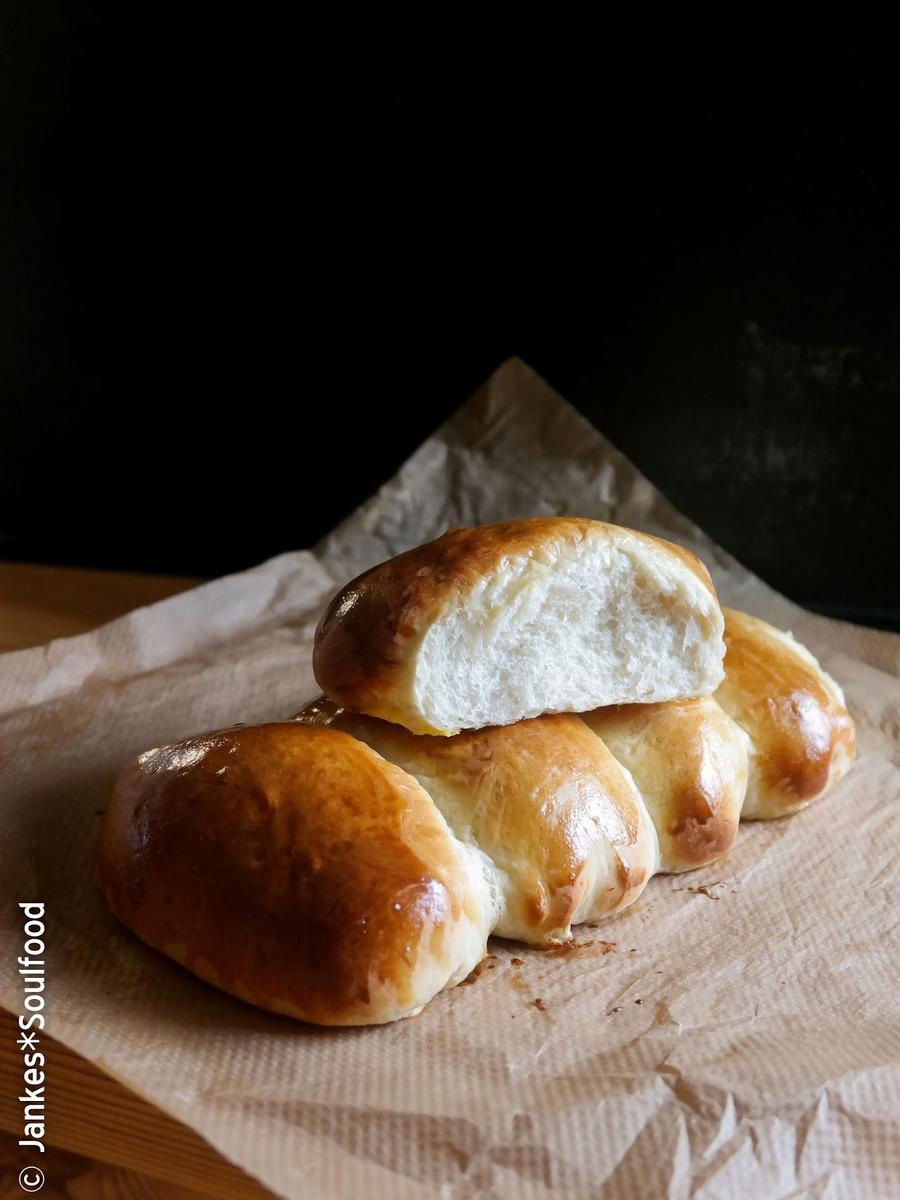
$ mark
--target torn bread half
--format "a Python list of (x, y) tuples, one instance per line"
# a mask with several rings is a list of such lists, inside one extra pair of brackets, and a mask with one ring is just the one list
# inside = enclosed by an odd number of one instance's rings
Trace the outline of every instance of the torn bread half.
[(412, 732), (451, 735), (462, 729), (501, 725), (550, 712), (579, 712), (610, 704), (656, 702), (710, 695), (722, 680), (723, 618), (709, 574), (699, 559), (679, 546), (622, 527), (579, 518), (550, 517), (456, 530), (378, 566), (348, 584), (334, 599), (317, 630), (314, 654), (315, 677), (327, 696), (342, 706), (403, 725)]

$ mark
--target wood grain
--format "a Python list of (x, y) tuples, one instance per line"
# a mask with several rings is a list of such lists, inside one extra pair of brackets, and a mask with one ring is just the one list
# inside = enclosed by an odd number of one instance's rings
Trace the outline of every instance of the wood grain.
[[(48, 1118), (47, 1133), (48, 1153), (40, 1165), (48, 1179), (39, 1196), (80, 1200), (195, 1200), (199, 1197), (241, 1200), (271, 1200), (273, 1194), (227, 1161), (192, 1130), (164, 1114), (51, 1037), (42, 1038), (47, 1055)], [(57, 637), (81, 633), (134, 608), (193, 587), (200, 580), (0, 562), (0, 650), (20, 649)], [(0, 1008), (0, 1131), (0, 1198), (25, 1195), (16, 1178), (22, 1166), (31, 1165), (15, 1142), (21, 1134), (21, 1107), (17, 1100), (22, 1084), (22, 1061), (16, 1042), (18, 1031), (14, 1016)]]
[[(164, 1114), (52, 1038), (42, 1037), (41, 1049), (47, 1056), (46, 1066), (48, 1098), (47, 1140), (54, 1146), (190, 1188), (201, 1195), (253, 1200), (272, 1195), (228, 1162), (194, 1132)], [(16, 1043), (18, 1028), (13, 1014), (0, 1010), (0, 1129), (20, 1136), (22, 1113), (17, 1098), (22, 1087), (22, 1058)]]
[(44, 643), (58, 637), (72, 636), (91, 629), (131, 610), (181, 592), (199, 584), (202, 580), (183, 577), (150, 575), (31, 564), (0, 563), (0, 651), (24, 648)]
[(155, 1179), (145, 1175), (92, 1160), (81, 1155), (50, 1147), (43, 1156), (34, 1156), (20, 1149), (13, 1135), (0, 1132), (0, 1200), (21, 1200), (25, 1194), (17, 1181), (21, 1170), (38, 1165), (44, 1174), (45, 1182), (39, 1193), (41, 1200), (155, 1200), (202, 1200), (203, 1194), (193, 1189)]

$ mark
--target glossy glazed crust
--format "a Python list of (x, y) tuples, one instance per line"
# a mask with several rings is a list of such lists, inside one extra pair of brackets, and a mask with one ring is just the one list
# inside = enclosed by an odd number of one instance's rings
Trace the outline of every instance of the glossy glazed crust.
[(669, 872), (689, 870), (716, 861), (732, 847), (738, 830), (748, 775), (748, 750), (745, 736), (714, 700), (708, 698), (655, 704), (610, 706), (583, 714), (583, 721), (604, 740), (615, 757), (632, 773), (657, 829), (660, 851), (660, 871)]
[(717, 599), (710, 577), (703, 563), (686, 549), (649, 535), (600, 522), (568, 517), (540, 517), (468, 529), (452, 529), (437, 539), (376, 566), (346, 585), (331, 603), (316, 632), (313, 663), (315, 678), (326, 695), (346, 708), (408, 725), (411, 719), (403, 696), (412, 668), (412, 658), (429, 624), (497, 571), (506, 558), (525, 557), (551, 564), (589, 538), (637, 544), (668, 562), (669, 569), (687, 569)]
[[(565, 937), (573, 920), (597, 919), (634, 901), (656, 869), (656, 840), (640, 798), (630, 779), (606, 748), (573, 714), (549, 715), (447, 737), (412, 734), (400, 726), (350, 712), (321, 697), (296, 714), (298, 720), (324, 723), (352, 734), (415, 777), (436, 801), (459, 839), (478, 848), (494, 863), (505, 883), (504, 915), (495, 932), (536, 944)], [(598, 850), (603, 873), (597, 877)]]
[(745, 816), (752, 818), (772, 818), (798, 811), (823, 793), (849, 770), (855, 756), (855, 728), (839, 688), (803, 646), (765, 622), (735, 610), (725, 610), (725, 677), (714, 697), (749, 736), (754, 750)]
[(462, 962), (484, 919), (473, 908), (473, 897), (447, 827), (418, 783), (359, 742), (336, 730), (283, 723), (227, 729), (147, 752), (122, 771), (101, 829), (97, 853), (98, 879), (111, 908), (139, 937), (222, 989), (263, 1008), (324, 1024), (361, 1024), (392, 1020), (416, 1010), (458, 972), (467, 973), (483, 953), (486, 930), (471, 962)]

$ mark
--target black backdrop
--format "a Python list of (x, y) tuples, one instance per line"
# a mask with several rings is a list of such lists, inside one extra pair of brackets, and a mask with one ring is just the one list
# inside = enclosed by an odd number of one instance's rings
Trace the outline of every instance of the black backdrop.
[[(45, 0), (0, 8), (4, 100), (0, 171), (0, 552), (4, 557), (199, 574), (226, 572), (315, 540), (370, 492), (506, 356), (517, 353), (542, 372), (688, 513), (742, 560), (796, 600), (854, 620), (898, 624), (897, 411), (900, 395), (897, 135), (888, 54), (863, 54), (845, 29), (829, 47), (783, 46), (782, 31), (737, 39), (688, 14), (680, 31), (582, 27), (521, 27), (521, 13), (487, 30), (483, 15), (427, 29), (411, 11), (381, 10), (363, 22), (346, 9), (327, 28), (298, 13), (184, 6), (179, 10)], [(714, 53), (698, 43), (700, 31), (715, 36)]]

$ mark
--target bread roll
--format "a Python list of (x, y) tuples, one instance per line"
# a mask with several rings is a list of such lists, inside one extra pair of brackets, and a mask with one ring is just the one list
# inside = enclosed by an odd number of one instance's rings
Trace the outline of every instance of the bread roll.
[(488, 861), (487, 875), (494, 874), (498, 913), (494, 933), (536, 945), (567, 940), (572, 924), (599, 919), (634, 902), (657, 867), (656, 835), (638, 790), (601, 741), (573, 714), (550, 715), (505, 726), (465, 732), (450, 738), (413, 734), (399, 726), (349, 712), (323, 699), (306, 706), (296, 719), (326, 724), (351, 734), (416, 778), (432, 798), (459, 840)]
[(855, 728), (839, 685), (822, 669), (812, 654), (792, 637), (761, 620), (733, 610), (725, 610), (725, 677), (715, 694), (716, 701), (748, 735), (752, 746), (748, 788), (743, 810), (745, 819), (765, 819), (797, 812), (822, 794), (849, 770), (855, 756)]
[(749, 739), (710, 697), (649, 705), (627, 705), (602, 708), (581, 715), (592, 731), (601, 737), (617, 760), (628, 769), (640, 791), (659, 837), (660, 872), (678, 872), (694, 869), (717, 860), (732, 847), (737, 834), (748, 778)]
[(722, 617), (708, 572), (695, 555), (659, 539), (612, 525), (575, 518), (538, 518), (470, 529), (459, 529), (376, 567), (349, 584), (336, 596), (316, 632), (314, 673), (325, 694), (344, 707), (404, 725), (412, 732), (454, 734), (460, 730), (508, 724), (548, 712), (583, 711), (602, 705), (691, 698), (712, 693), (722, 679)]
[(217, 987), (267, 1010), (327, 1025), (382, 1023), (414, 1013), (444, 987), (465, 978), (483, 956), (494, 913), (480, 862), (455, 839), (429, 796), (412, 777), (378, 756), (363, 743), (337, 730), (291, 722), (238, 728), (201, 736), (145, 753), (122, 772), (101, 828), (97, 860), (99, 881), (111, 908), (139, 937)]

